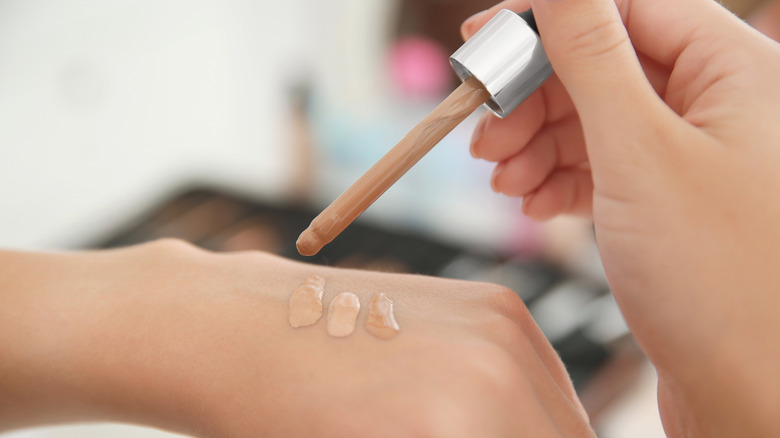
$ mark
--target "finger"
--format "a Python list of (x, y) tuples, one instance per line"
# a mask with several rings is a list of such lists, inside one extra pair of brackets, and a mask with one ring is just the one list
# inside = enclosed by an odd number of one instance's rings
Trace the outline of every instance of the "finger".
[(718, 2), (707, 0), (617, 0), (620, 12), (636, 49), (665, 66), (672, 67), (685, 48), (696, 41), (729, 41), (733, 43), (735, 34), (749, 34), (749, 26), (727, 10)]
[(464, 21), (460, 30), (464, 41), (471, 37), (475, 33), (486, 23), (502, 9), (507, 9), (518, 12), (524, 11), (530, 9), (530, 0), (505, 0), (488, 9), (475, 14)]
[(509, 115), (503, 119), (486, 112), (476, 126), (471, 141), (471, 154), (476, 158), (481, 158), (491, 161), (502, 161), (519, 152), (545, 123), (554, 122), (574, 115), (574, 109), (566, 91), (558, 79), (553, 75), (541, 88), (533, 93)]
[[(620, 15), (631, 37), (632, 43), (640, 54), (668, 69), (672, 67), (684, 48), (698, 37), (705, 35), (709, 38), (715, 38), (722, 40), (730, 35), (727, 30), (739, 28), (743, 31), (748, 30), (748, 26), (716, 2), (708, 0), (616, 0)], [(464, 40), (469, 38), (497, 13), (502, 9), (508, 9), (518, 12), (526, 10), (530, 7), (531, 0), (507, 0), (472, 16), (461, 25), (461, 33)], [(655, 85), (660, 84), (654, 81), (650, 81)]]
[(519, 152), (529, 141), (541, 127), (544, 122), (544, 107), (542, 94), (538, 90), (526, 100), (527, 105), (514, 111), (507, 118), (502, 119), (490, 112), (483, 114), (474, 130), (471, 140), (470, 152), (473, 157), (495, 162), (503, 160)]
[(587, 156), (584, 139), (578, 117), (571, 118), (546, 127), (536, 135), (522, 151), (499, 164), (493, 173), (491, 180), (491, 185), (495, 191), (511, 196), (524, 196), (538, 188), (556, 168), (565, 168), (587, 161)]
[(630, 118), (640, 119), (635, 108), (639, 106), (646, 108), (658, 100), (643, 71), (625, 28), (620, 14), (613, 0), (582, 1), (578, 0), (533, 0), (534, 12), (545, 49), (556, 73), (564, 84), (587, 128), (591, 122), (594, 129), (605, 128), (610, 124)]
[(525, 214), (535, 220), (545, 220), (561, 214), (573, 214), (583, 216), (592, 216), (593, 184), (590, 169), (575, 168), (559, 169), (553, 172), (538, 190), (524, 197), (522, 209)]
[[(574, 113), (574, 107), (570, 97), (566, 89), (557, 76), (554, 73), (540, 88), (539, 90), (543, 97), (544, 109), (544, 120), (547, 122), (554, 122), (562, 119)], [(526, 103), (522, 102), (515, 111), (516, 111)]]
[[(686, 45), (692, 41), (695, 33), (705, 32), (708, 37), (717, 37), (721, 39), (729, 35), (722, 26), (726, 23), (729, 27), (736, 26), (747, 28), (741, 25), (741, 21), (718, 3), (710, 0), (615, 0), (623, 22), (627, 23), (627, 28), (633, 43), (637, 50), (666, 66), (671, 67)], [(461, 34), (464, 40), (469, 38), (502, 9), (508, 9), (517, 12), (525, 11), (531, 7), (531, 0), (506, 0), (468, 18), (461, 26)]]
[(658, 96), (662, 98), (665, 96), (668, 83), (671, 71), (670, 69), (649, 57), (640, 53), (639, 52), (638, 58), (648, 80)]
[[(628, 32), (631, 36), (633, 45), (637, 47), (640, 60), (651, 83), (659, 94), (663, 95), (669, 72), (681, 50), (680, 46), (667, 40), (680, 39), (686, 39), (678, 31), (669, 35), (661, 34), (666, 27), (668, 13), (663, 8), (659, 8), (656, 1), (649, 2), (640, 0), (633, 0), (633, 7), (628, 0), (616, 0), (622, 19), (627, 25)], [(530, 0), (511, 0), (502, 2), (488, 9), (477, 13), (465, 20), (461, 27), (461, 34), (464, 40), (469, 38), (502, 9), (507, 9), (519, 12), (526, 10), (530, 7)], [(652, 17), (663, 13), (664, 17)], [(651, 8), (650, 14), (644, 10)], [(673, 21), (667, 25), (673, 25)], [(690, 30), (690, 26), (684, 29)]]

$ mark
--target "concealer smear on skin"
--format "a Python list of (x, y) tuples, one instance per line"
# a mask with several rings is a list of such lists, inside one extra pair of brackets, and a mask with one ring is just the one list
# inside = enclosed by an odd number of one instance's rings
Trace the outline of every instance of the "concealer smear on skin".
[(330, 304), (328, 312), (328, 322), (327, 329), (329, 334), (334, 337), (345, 337), (351, 335), (354, 331), (357, 317), (360, 310), (360, 302), (358, 298), (355, 294), (348, 292), (343, 292), (334, 297)]
[(290, 295), (289, 304), (289, 323), (291, 327), (295, 328), (307, 326), (314, 324), (321, 318), (323, 311), (322, 300), (325, 282), (324, 278), (318, 275), (311, 275)]
[(393, 306), (393, 302), (383, 293), (378, 293), (371, 298), (369, 305), (368, 315), (365, 323), (365, 327), (368, 332), (379, 339), (390, 339), (396, 336), (401, 331), (394, 317)]

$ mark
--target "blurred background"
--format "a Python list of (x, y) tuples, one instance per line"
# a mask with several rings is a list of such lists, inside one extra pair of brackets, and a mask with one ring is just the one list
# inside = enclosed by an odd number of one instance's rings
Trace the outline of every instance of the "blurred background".
[[(162, 237), (178, 237), (216, 251), (265, 250), (300, 260), (293, 242), (314, 216), (366, 170), (458, 84), (447, 58), (460, 45), (459, 24), (467, 17), (496, 3), (491, 0), (256, 0), (69, 0), (0, 0), (0, 248), (36, 250), (98, 248), (128, 245)], [(460, 126), (366, 212), (358, 221), (311, 262), (393, 272), (408, 272), (501, 283), (517, 291), (564, 360), (600, 437), (663, 437), (655, 399), (655, 373), (629, 335), (605, 282), (589, 221), (561, 218), (541, 226), (522, 217), (519, 200), (495, 195), (488, 186), (492, 165), (470, 158), (467, 145), (479, 111)], [(163, 437), (171, 434), (125, 425), (80, 425), (31, 429), (0, 434), (4, 438), (65, 437)], [(780, 37), (780, 2), (730, 0), (722, 3), (772, 37)]]

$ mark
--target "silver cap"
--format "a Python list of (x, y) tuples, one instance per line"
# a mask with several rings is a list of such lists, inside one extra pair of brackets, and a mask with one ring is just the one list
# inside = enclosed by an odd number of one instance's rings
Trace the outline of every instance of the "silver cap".
[(449, 58), (457, 75), (464, 81), (473, 76), (482, 83), (490, 94), (492, 98), (485, 104), (495, 113), (502, 118), (509, 114), (552, 74), (552, 68), (544, 51), (538, 34), (517, 13), (507, 10), (502, 10), (487, 23)]

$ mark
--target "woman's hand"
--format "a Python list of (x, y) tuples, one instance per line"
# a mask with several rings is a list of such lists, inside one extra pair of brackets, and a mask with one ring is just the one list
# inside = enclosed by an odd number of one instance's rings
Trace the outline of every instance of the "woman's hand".
[[(163, 241), (119, 250), (66, 254), (1, 253), (0, 303), (0, 427), (16, 427), (38, 423), (93, 419), (136, 422), (203, 436), (224, 437), (519, 437), (594, 437), (561, 362), (514, 293), (498, 286), (417, 276), (373, 273), (300, 264), (263, 253), (213, 254), (176, 241)], [(313, 326), (295, 329), (289, 327), (287, 301), (291, 292), (313, 273), (326, 278), (324, 308), (337, 293), (348, 291), (359, 295), (363, 308), (354, 334), (346, 338), (332, 338), (326, 332), (326, 315)], [(401, 334), (390, 340), (376, 339), (362, 327), (369, 298), (382, 291), (393, 300)]]
[(505, 120), (486, 114), (475, 131), (471, 154), (499, 163), (491, 180), (494, 190), (523, 198), (523, 210), (532, 218), (543, 219), (566, 213), (590, 215), (594, 218), (597, 240), (611, 287), (635, 336), (660, 372), (659, 394), (664, 425), (671, 436), (769, 436), (780, 428), (775, 411), (780, 402), (780, 380), (777, 376), (780, 296), (780, 154), (780, 46), (755, 31), (711, 0), (509, 0), (463, 23), (464, 37), (470, 36), (502, 7), (520, 11), (533, 6), (541, 37), (556, 75)]

